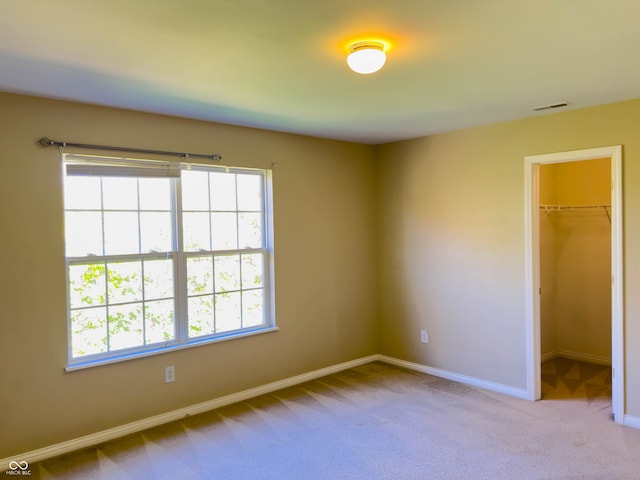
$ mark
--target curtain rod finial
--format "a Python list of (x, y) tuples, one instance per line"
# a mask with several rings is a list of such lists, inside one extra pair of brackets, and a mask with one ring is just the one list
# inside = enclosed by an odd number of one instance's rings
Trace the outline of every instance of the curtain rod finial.
[(46, 137), (41, 137), (38, 141), (37, 143), (41, 146), (43, 147), (47, 147), (55, 144), (55, 142)]

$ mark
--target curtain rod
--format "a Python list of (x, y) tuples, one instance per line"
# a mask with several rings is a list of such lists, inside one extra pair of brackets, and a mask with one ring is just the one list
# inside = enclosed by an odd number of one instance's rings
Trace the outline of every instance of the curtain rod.
[(154, 154), (172, 156), (177, 156), (183, 158), (204, 158), (215, 161), (220, 161), (223, 157), (218, 153), (210, 155), (204, 154), (184, 153), (178, 152), (157, 150), (133, 148), (96, 145), (65, 142), (52, 140), (46, 137), (42, 137), (37, 142), (41, 147), (57, 146), (61, 148), (68, 147), (74, 147), (124, 152), (139, 153)]

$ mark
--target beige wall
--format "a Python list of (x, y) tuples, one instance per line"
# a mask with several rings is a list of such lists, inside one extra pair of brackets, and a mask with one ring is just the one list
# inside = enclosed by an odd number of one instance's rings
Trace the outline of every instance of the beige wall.
[[(540, 225), (541, 247), (541, 354), (562, 353), (597, 357), (601, 360), (611, 360), (611, 225), (605, 211), (600, 209), (557, 212), (542, 217)], [(611, 205), (611, 176), (610, 159), (593, 160), (540, 166), (540, 203), (545, 204), (574, 205)]]
[[(524, 156), (623, 144), (625, 316), (626, 414), (640, 416), (640, 298), (636, 293), (640, 288), (640, 244), (635, 240), (640, 234), (640, 140), (636, 132), (640, 120), (640, 101), (634, 100), (592, 108), (570, 111), (383, 145), (378, 148), (380, 303), (380, 350), (384, 354), (522, 389), (526, 388), (524, 217)], [(419, 328), (426, 328), (431, 336), (428, 345), (419, 342)]]
[[(2, 226), (0, 241), (0, 339), (0, 458), (36, 449), (221, 396), (377, 352), (375, 236), (376, 210), (373, 147), (139, 113), (0, 93), (0, 203)], [(242, 338), (136, 360), (67, 373), (63, 371), (66, 361), (66, 321), (61, 172), (58, 150), (39, 148), (35, 142), (42, 136), (73, 142), (223, 154), (226, 165), (266, 167), (277, 161), (274, 177), (277, 313), (278, 332)], [(167, 364), (176, 366), (176, 382), (165, 385), (162, 372)]]

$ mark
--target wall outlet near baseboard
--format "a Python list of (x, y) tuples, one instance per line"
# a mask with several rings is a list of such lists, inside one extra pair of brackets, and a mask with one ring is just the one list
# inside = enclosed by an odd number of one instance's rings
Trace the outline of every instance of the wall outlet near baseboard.
[(428, 343), (429, 339), (427, 330), (423, 329), (420, 333), (420, 341), (425, 344)]
[(175, 367), (173, 366), (167, 366), (165, 369), (165, 383), (175, 382)]

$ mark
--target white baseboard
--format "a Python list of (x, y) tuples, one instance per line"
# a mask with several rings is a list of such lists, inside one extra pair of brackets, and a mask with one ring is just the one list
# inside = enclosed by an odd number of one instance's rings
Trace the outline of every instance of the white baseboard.
[(638, 429), (640, 429), (640, 417), (633, 416), (629, 415), (624, 415), (623, 421), (623, 425), (626, 426)]
[(382, 355), (379, 355), (378, 360), (383, 362), (446, 379), (473, 386), (504, 394), (523, 399), (528, 400), (528, 394), (527, 390), (496, 383), (460, 374), (454, 373), (436, 368), (399, 359)]
[(218, 408), (312, 380), (379, 360), (380, 355), (376, 354), (331, 366), (264, 385), (169, 412), (133, 422), (120, 426), (53, 445), (39, 449), (5, 458), (0, 460), (0, 472), (9, 469), (10, 461), (25, 462), (31, 464), (46, 459), (105, 442), (120, 437), (170, 422)]
[[(232, 394), (222, 397), (133, 422), (124, 425), (10, 457), (0, 460), (0, 471), (7, 470), (11, 461), (32, 463), (95, 445), (170, 422), (259, 396), (345, 370), (376, 361), (382, 362), (457, 382), (527, 400), (529, 395), (526, 390), (447, 371), (379, 354), (375, 354), (324, 368)], [(640, 429), (640, 417), (625, 415), (624, 425)], [(553, 352), (559, 356), (565, 356), (565, 352)], [(591, 362), (594, 363), (593, 356), (589, 356)]]
[[(564, 350), (558, 350), (544, 356), (553, 355), (551, 358), (559, 357), (568, 359), (607, 366), (611, 366), (612, 362), (611, 357), (598, 356), (596, 355), (582, 353)], [(542, 360), (544, 363), (545, 359)]]

